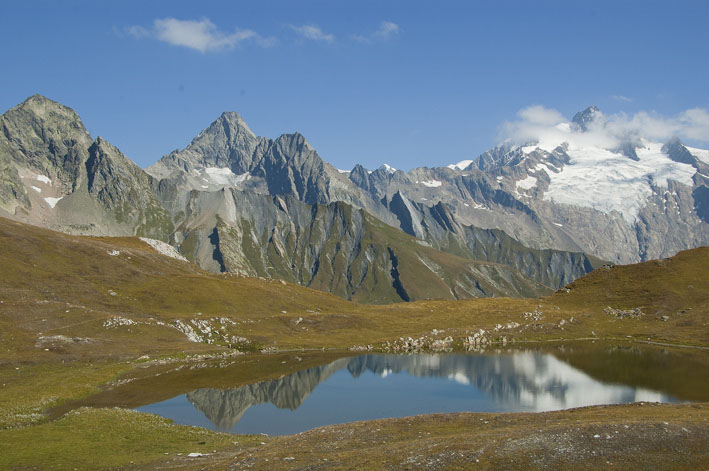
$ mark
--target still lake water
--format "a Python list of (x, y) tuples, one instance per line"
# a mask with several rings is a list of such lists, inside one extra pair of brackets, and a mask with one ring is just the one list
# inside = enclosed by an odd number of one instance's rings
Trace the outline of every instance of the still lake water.
[[(165, 401), (138, 407), (140, 411), (153, 413), (172, 419), (177, 423), (201, 426), (215, 430), (236, 433), (292, 434), (325, 425), (373, 419), (443, 412), (539, 412), (602, 404), (618, 404), (642, 401), (657, 402), (680, 402), (669, 393), (612, 380), (606, 381), (598, 380), (554, 355), (536, 350), (502, 354), (416, 354), (406, 355), (372, 354), (341, 358), (323, 366), (307, 369), (278, 379), (230, 389), (200, 388)], [(659, 374), (663, 372), (637, 371), (630, 376)]]

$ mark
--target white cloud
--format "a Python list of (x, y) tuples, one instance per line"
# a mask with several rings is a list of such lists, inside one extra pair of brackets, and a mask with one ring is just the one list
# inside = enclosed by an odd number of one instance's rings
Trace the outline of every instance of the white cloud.
[(382, 38), (386, 38), (394, 34), (398, 34), (399, 30), (399, 26), (395, 23), (387, 21), (385, 21), (380, 24), (380, 28), (372, 34), (376, 37)]
[[(150, 35), (150, 33), (145, 27), (134, 25), (136, 26), (130, 26), (125, 28), (124, 31), (129, 35), (139, 39)], [(117, 29), (113, 28), (115, 32), (120, 33)]]
[(518, 115), (522, 120), (531, 124), (553, 126), (562, 122), (565, 120), (564, 116), (559, 112), (557, 110), (546, 108), (540, 105), (534, 105), (518, 111)]
[(611, 98), (617, 101), (625, 102), (629, 103), (633, 101), (633, 99), (623, 95), (612, 95)]
[(221, 32), (207, 17), (200, 20), (181, 20), (174, 18), (163, 18), (154, 20), (152, 29), (148, 29), (141, 26), (130, 26), (125, 29), (126, 33), (136, 38), (153, 38), (174, 45), (196, 50), (203, 53), (220, 50), (231, 49), (246, 41), (254, 42), (263, 47), (269, 47), (275, 43), (275, 37), (264, 37), (251, 30), (245, 29), (237, 29), (231, 33)]
[(611, 115), (598, 114), (596, 119), (588, 125), (588, 132), (575, 132), (567, 119), (558, 111), (536, 105), (524, 109), (518, 112), (519, 120), (505, 123), (500, 127), (500, 138), (515, 144), (521, 145), (532, 142), (539, 143), (539, 147), (550, 150), (564, 142), (570, 143), (577, 147), (594, 146), (610, 149), (617, 147), (623, 141), (643, 138), (655, 141), (665, 141), (673, 137), (709, 143), (709, 111), (702, 108), (689, 109), (671, 117), (662, 116), (656, 113), (639, 112), (631, 116), (622, 113)]
[(372, 43), (378, 40), (383, 40), (387, 39), (393, 35), (398, 34), (400, 30), (399, 26), (395, 23), (388, 21), (383, 21), (377, 30), (367, 35), (359, 35), (357, 34), (352, 36), (353, 39), (359, 42), (368, 43)]
[(672, 117), (664, 117), (655, 113), (641, 112), (637, 113), (631, 117), (622, 114), (611, 117), (609, 121), (610, 127), (622, 132), (638, 134), (643, 137), (653, 138), (662, 140), (674, 137), (685, 138), (709, 143), (709, 110), (698, 108), (693, 108), (682, 112)]
[(304, 37), (309, 40), (320, 41), (332, 42), (335, 40), (335, 36), (333, 34), (325, 33), (318, 26), (310, 24), (298, 26), (291, 25), (290, 27), (299, 35)]

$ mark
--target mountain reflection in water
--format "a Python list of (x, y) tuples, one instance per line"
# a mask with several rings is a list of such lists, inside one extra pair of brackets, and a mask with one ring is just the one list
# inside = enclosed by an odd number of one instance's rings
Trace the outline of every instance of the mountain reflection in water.
[[(433, 355), (429, 354), (395, 355), (372, 354), (339, 359), (326, 365), (301, 371), (278, 379), (227, 390), (205, 388), (195, 390), (183, 396), (213, 424), (212, 429), (243, 433), (292, 433), (327, 424), (424, 413), (462, 411), (547, 411), (599, 404), (625, 403), (638, 401), (675, 402), (669, 395), (625, 385), (602, 383), (549, 354), (524, 352), (498, 355)], [(251, 407), (260, 410), (263, 418), (253, 417), (250, 424), (236, 426)], [(297, 410), (312, 393), (312, 412), (305, 411), (297, 417)], [(154, 404), (139, 409), (166, 415)], [(181, 420), (179, 412), (168, 415), (178, 423), (191, 423)], [(280, 420), (297, 422), (286, 426), (274, 424)], [(270, 407), (257, 406), (269, 403), (278, 408), (279, 412)]]

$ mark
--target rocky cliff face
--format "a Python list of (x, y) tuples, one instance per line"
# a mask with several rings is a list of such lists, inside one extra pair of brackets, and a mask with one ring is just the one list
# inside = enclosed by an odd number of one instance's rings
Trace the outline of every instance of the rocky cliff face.
[(101, 235), (138, 235), (172, 241), (187, 257), (206, 269), (282, 279), (337, 294), (345, 298), (378, 303), (427, 298), (462, 298), (482, 296), (532, 296), (550, 292), (552, 287), (521, 274), (514, 268), (452, 254), (446, 254), (370, 216), (362, 207), (375, 204), (390, 223), (400, 217), (362, 192), (351, 181), (323, 161), (300, 134), (284, 135), (275, 140), (257, 138), (236, 113), (225, 113), (184, 150), (164, 157), (150, 176), (102, 138), (92, 140), (74, 111), (37, 95), (2, 116), (4, 133), (0, 142), (3, 184), (0, 193), (5, 213), (13, 218), (68, 232)]
[[(520, 146), (507, 143), (485, 152), (476, 159), (443, 168), (420, 168), (407, 172), (371, 172), (356, 166), (349, 176), (357, 186), (383, 202), (396, 217), (401, 229), (442, 248), (454, 232), (449, 229), (456, 225), (487, 229), (498, 229), (530, 248), (584, 252), (619, 264), (670, 256), (681, 250), (709, 243), (709, 228), (706, 217), (709, 152), (684, 146), (677, 138), (661, 144), (635, 135), (615, 136), (606, 127), (603, 115), (595, 106), (576, 114), (571, 123), (560, 123), (550, 134), (553, 138)], [(445, 219), (433, 217), (440, 204), (446, 205)], [(604, 137), (594, 143), (595, 136)]]
[(385, 209), (367, 193), (362, 191), (336, 169), (324, 161), (300, 133), (284, 134), (274, 140), (254, 135), (240, 116), (233, 112), (223, 114), (213, 123), (196, 137), (185, 149), (172, 152), (147, 169), (148, 173), (160, 179), (168, 179), (182, 191), (192, 189), (199, 191), (217, 189), (227, 186), (263, 194), (291, 196), (310, 204), (325, 204), (335, 201), (341, 201), (367, 210), (381, 219), (391, 223), (391, 217)]
[[(323, 248), (328, 246), (320, 237), (333, 237), (328, 231), (310, 232), (310, 225), (292, 209), (292, 201), (325, 206), (338, 202), (367, 211), (378, 219), (421, 240), (426, 246), (451, 252), (458, 257), (479, 261), (480, 253), (489, 253), (482, 260), (501, 264), (516, 271), (523, 267), (532, 284), (526, 283), (517, 293), (528, 292), (533, 284), (554, 289), (588, 272), (598, 262), (580, 254), (577, 245), (567, 243), (573, 253), (566, 251), (547, 257), (532, 252), (521, 244), (495, 242), (510, 248), (505, 255), (494, 255), (494, 246), (483, 248), (492, 238), (468, 239), (469, 234), (479, 229), (456, 218), (454, 206), (464, 198), (488, 200), (492, 208), (501, 209), (495, 216), (496, 220), (507, 221), (511, 213), (522, 213), (518, 218), (531, 220), (530, 235), (540, 224), (533, 211), (511, 195), (497, 189), (495, 180), (481, 172), (476, 175), (458, 175), (450, 169), (417, 169), (407, 174), (384, 165), (371, 173), (358, 165), (346, 175), (323, 161), (300, 134), (285, 134), (274, 140), (255, 136), (237, 113), (225, 113), (200, 134), (184, 150), (172, 152), (147, 170), (162, 181), (158, 193), (180, 224), (195, 227), (190, 218), (202, 220), (210, 214), (219, 214), (219, 224), (213, 216), (206, 228), (176, 234), (176, 239), (200, 264), (213, 270), (239, 271), (248, 275), (273, 276), (332, 291), (350, 299), (363, 286), (355, 272), (373, 275), (371, 269), (359, 265), (357, 241), (348, 246), (348, 234), (337, 247), (338, 253), (347, 254), (336, 268), (328, 268), (340, 258), (328, 253), (330, 263), (322, 264)], [(511, 291), (490, 288), (490, 284), (453, 288), (449, 282), (443, 292), (431, 297), (488, 295)], [(246, 245), (259, 237), (244, 237), (245, 223), (251, 232), (268, 233), (273, 236), (259, 242), (261, 248), (273, 243), (275, 256), (290, 260), (285, 267), (283, 261), (269, 259), (268, 250), (255, 257), (256, 249)], [(399, 272), (383, 255), (377, 263), (384, 270), (376, 278), (389, 280)], [(281, 219), (273, 217), (273, 207), (246, 195), (252, 193), (280, 198), (275, 207)], [(296, 248), (294, 254), (283, 256), (290, 250), (289, 239), (309, 244), (309, 256), (298, 255), (305, 249)], [(233, 217), (232, 213), (243, 207), (258, 207), (259, 217), (249, 214)], [(435, 189), (447, 196), (448, 204), (428, 200)], [(441, 188), (442, 182), (457, 178), (457, 189)], [(318, 280), (318, 272), (331, 280), (323, 287)], [(509, 256), (512, 250), (526, 251), (526, 256)], [(400, 288), (397, 300), (411, 296)], [(348, 267), (344, 277), (338, 276), (339, 266)], [(224, 247), (214, 259), (217, 240)], [(235, 198), (235, 202), (222, 202), (222, 194), (226, 199)], [(242, 193), (238, 196), (224, 189), (237, 190)], [(268, 224), (262, 226), (267, 214), (271, 215)], [(291, 231), (291, 235), (282, 234), (283, 227)], [(496, 237), (506, 238), (501, 231)]]
[[(335, 293), (348, 299), (377, 303), (428, 298), (461, 298), (483, 296), (535, 296), (559, 288), (603, 263), (588, 253), (619, 262), (668, 255), (683, 247), (707, 244), (708, 166), (677, 139), (661, 145), (637, 139), (624, 141), (617, 149), (600, 149), (597, 155), (614, 157), (605, 165), (632, 173), (631, 185), (622, 186), (620, 196), (607, 198), (610, 181), (599, 169), (598, 189), (586, 186), (580, 196), (574, 186), (581, 169), (589, 173), (595, 157), (567, 142), (500, 146), (485, 153), (474, 161), (448, 168), (418, 168), (405, 173), (385, 165), (371, 172), (358, 165), (350, 172), (339, 171), (323, 160), (301, 134), (284, 134), (274, 140), (256, 136), (237, 113), (224, 113), (185, 148), (168, 154), (145, 172), (104, 139), (93, 140), (74, 111), (45, 98), (35, 96), (1, 116), (0, 157), (0, 212), (15, 219), (73, 233), (117, 235), (142, 235), (169, 241), (191, 260), (209, 270), (277, 278)], [(579, 114), (568, 127), (570, 137), (586, 131), (602, 113), (594, 108)]]
[(177, 244), (183, 254), (200, 265), (215, 271), (227, 271), (249, 276), (271, 277), (334, 293), (342, 297), (363, 302), (382, 303), (429, 298), (453, 299), (486, 296), (528, 296), (550, 292), (551, 288), (528, 278), (508, 266), (476, 261), (436, 250), (368, 215), (365, 211), (340, 202), (325, 205), (307, 204), (293, 197), (259, 195), (255, 193), (226, 188), (217, 192), (192, 192), (185, 204), (184, 218), (174, 235)]
[(0, 117), (0, 126), (3, 132), (0, 138), (0, 209), (5, 215), (22, 221), (72, 233), (102, 235), (143, 235), (166, 240), (172, 231), (171, 218), (151, 189), (157, 183), (117, 149), (99, 137), (93, 141), (77, 114), (71, 109), (36, 94)]
[(112, 214), (117, 222), (133, 228), (135, 235), (166, 240), (172, 233), (173, 227), (171, 217), (152, 190), (156, 188), (157, 182), (111, 144), (99, 137), (89, 148), (89, 157), (86, 163), (88, 193), (108, 212)]
[[(706, 164), (690, 154), (676, 139), (672, 147), (646, 142), (639, 147), (631, 147), (633, 156), (628, 149), (614, 152), (594, 148), (586, 153), (563, 145), (549, 151), (533, 146), (511, 149), (498, 148), (500, 167), (488, 171), (496, 176), (500, 189), (522, 201), (538, 217), (520, 224), (519, 236), (509, 229), (522, 242), (535, 247), (575, 248), (618, 263), (625, 263), (670, 256), (681, 250), (709, 243), (709, 227), (701, 217), (701, 197), (695, 197), (703, 192), (708, 182), (703, 175)], [(525, 228), (536, 227), (542, 236), (531, 240)], [(599, 160), (597, 167), (591, 165), (595, 158)]]
[(77, 114), (71, 109), (38, 95), (34, 95), (21, 104), (5, 113), (0, 119), (1, 132), (0, 143), (2, 154), (19, 168), (32, 170), (52, 180), (59, 189), (66, 192), (75, 190), (85, 171), (83, 165), (87, 158), (87, 152), (92, 140)]

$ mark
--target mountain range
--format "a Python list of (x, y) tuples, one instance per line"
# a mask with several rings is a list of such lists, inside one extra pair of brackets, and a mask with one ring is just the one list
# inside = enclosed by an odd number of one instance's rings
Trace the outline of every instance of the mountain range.
[(632, 135), (611, 149), (593, 141), (593, 131), (603, 124), (603, 114), (593, 106), (577, 114), (570, 123), (561, 123), (554, 138), (517, 145), (507, 142), (472, 160), (437, 168), (417, 168), (405, 173), (385, 165), (371, 172), (360, 165), (342, 172), (324, 161), (301, 134), (284, 134), (275, 139), (256, 136), (237, 113), (225, 112), (185, 148), (172, 152), (143, 170), (102, 137), (92, 138), (74, 110), (36, 94), (0, 117), (0, 216), (68, 233), (96, 236), (137, 235), (169, 242), (185, 257), (206, 270), (279, 279), (331, 292), (347, 299), (375, 303), (433, 298), (456, 299), (487, 296), (535, 296), (552, 292), (606, 262), (627, 263), (673, 255), (680, 250), (709, 244), (709, 151), (687, 147), (675, 138), (662, 144)]

